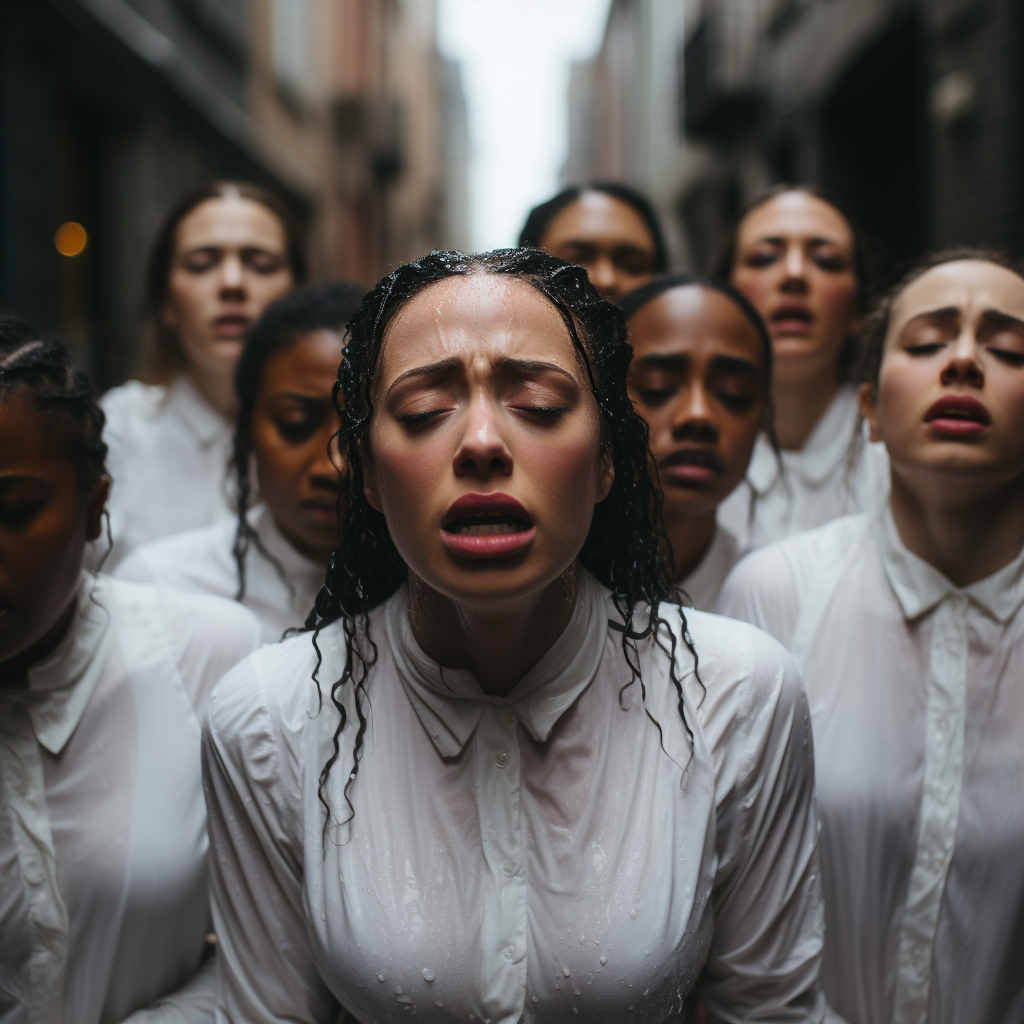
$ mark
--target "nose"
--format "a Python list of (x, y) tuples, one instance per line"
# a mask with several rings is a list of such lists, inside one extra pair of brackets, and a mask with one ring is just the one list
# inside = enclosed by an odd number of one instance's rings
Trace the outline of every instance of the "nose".
[(464, 431), (453, 461), (456, 476), (468, 476), (483, 480), (496, 476), (509, 476), (512, 471), (512, 458), (500, 431), (496, 411), (488, 396), (480, 394), (471, 399), (465, 422)]
[(309, 464), (307, 469), (311, 486), (317, 489), (327, 489), (335, 491), (340, 488), (341, 480), (347, 470), (347, 462), (338, 447), (332, 431), (330, 435), (326, 436), (322, 445), (318, 446), (317, 454)]
[(719, 436), (719, 429), (712, 405), (703, 383), (697, 382), (682, 390), (674, 410), (672, 424), (672, 434), (675, 441), (693, 441), (707, 443), (716, 443)]
[(242, 289), (244, 281), (242, 263), (238, 254), (228, 254), (221, 264), (221, 291), (237, 292)]
[(784, 257), (785, 279), (782, 285), (782, 290), (791, 293), (803, 293), (807, 292), (806, 267), (806, 258), (801, 245), (795, 243), (787, 246)]
[(591, 282), (602, 297), (612, 301), (619, 297), (619, 288), (618, 277), (611, 259), (607, 257), (601, 257), (587, 268), (589, 278)]
[(940, 382), (945, 386), (959, 383), (981, 388), (984, 384), (984, 373), (977, 359), (977, 342), (971, 330), (965, 329), (958, 338), (950, 354), (949, 360), (943, 368), (940, 375)]

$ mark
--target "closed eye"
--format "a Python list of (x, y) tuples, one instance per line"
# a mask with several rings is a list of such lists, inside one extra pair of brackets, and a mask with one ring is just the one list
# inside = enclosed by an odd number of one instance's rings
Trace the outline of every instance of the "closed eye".
[(904, 351), (911, 355), (920, 356), (925, 356), (935, 354), (943, 348), (945, 343), (941, 342), (928, 343), (904, 346)]
[(1013, 367), (1020, 367), (1024, 366), (1024, 352), (1014, 351), (998, 348), (991, 347), (987, 350), (997, 358), (1002, 361)]
[(717, 398), (724, 406), (732, 411), (741, 412), (749, 410), (755, 402), (755, 396), (729, 393), (723, 393), (716, 394)]
[(516, 411), (552, 419), (559, 417), (568, 410), (568, 406), (532, 406), (516, 405), (511, 407)]
[(4, 506), (0, 506), (0, 525), (12, 529), (19, 529), (29, 524), (46, 503), (40, 500)]
[(643, 404), (652, 407), (656, 407), (664, 404), (672, 398), (676, 393), (676, 389), (672, 388), (653, 389), (649, 388), (637, 388), (637, 394)]
[(447, 408), (441, 408), (414, 413), (397, 414), (395, 417), (398, 422), (412, 426), (421, 425), (451, 410)]

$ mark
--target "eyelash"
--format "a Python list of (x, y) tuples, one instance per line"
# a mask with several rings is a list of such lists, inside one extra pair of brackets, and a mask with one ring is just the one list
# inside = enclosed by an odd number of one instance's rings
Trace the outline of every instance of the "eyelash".
[[(424, 412), (396, 415), (398, 422), (411, 426), (421, 425), (441, 414), (450, 411), (449, 409), (437, 409)], [(568, 407), (560, 407), (554, 406), (546, 407), (512, 406), (516, 411), (552, 419), (557, 418), (567, 411)]]
[[(1024, 353), (1013, 352), (1008, 350), (990, 348), (985, 351), (1011, 366), (1017, 368), (1024, 366)], [(920, 345), (906, 346), (904, 351), (913, 356), (927, 356), (935, 354), (941, 350), (943, 343), (929, 343)]]
[(19, 529), (27, 526), (45, 503), (39, 501), (6, 507), (0, 506), (0, 525), (8, 528)]

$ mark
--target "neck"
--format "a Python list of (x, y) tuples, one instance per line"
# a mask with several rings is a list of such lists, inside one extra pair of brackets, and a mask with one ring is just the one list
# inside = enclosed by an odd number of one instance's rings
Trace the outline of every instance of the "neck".
[(236, 411), (237, 405), (233, 381), (229, 378), (225, 380), (218, 375), (207, 373), (191, 365), (185, 372), (196, 389), (204, 399), (226, 419), (233, 420)]
[(552, 646), (567, 626), (575, 607), (577, 592), (575, 563), (541, 593), (503, 603), (499, 608), (482, 609), (459, 606), (410, 573), (410, 619), (414, 637), (424, 652), (441, 665), (470, 671), (487, 695), (506, 696)]
[(15, 688), (25, 688), (28, 684), (28, 670), (34, 665), (46, 658), (59, 644), (64, 638), (72, 622), (77, 604), (76, 599), (71, 601), (55, 624), (38, 640), (23, 651), (11, 658), (0, 663), (0, 686)]
[(714, 538), (716, 527), (716, 512), (712, 511), (690, 516), (664, 516), (665, 532), (672, 551), (676, 582), (680, 582), (697, 568), (709, 549)]
[(799, 380), (776, 379), (773, 385), (773, 397), (775, 409), (775, 427), (782, 450), (797, 451), (802, 448), (839, 389), (835, 368), (830, 366), (810, 380), (804, 377)]
[[(891, 504), (894, 520), (901, 539), (908, 549), (933, 566), (958, 587), (963, 587), (992, 575), (1015, 559), (1024, 545), (1024, 474), (1008, 482), (1002, 481), (978, 488), (975, 481), (965, 481), (957, 474), (947, 474), (943, 480), (932, 481), (931, 493), (894, 471), (892, 475)], [(965, 499), (963, 491), (972, 492)]]

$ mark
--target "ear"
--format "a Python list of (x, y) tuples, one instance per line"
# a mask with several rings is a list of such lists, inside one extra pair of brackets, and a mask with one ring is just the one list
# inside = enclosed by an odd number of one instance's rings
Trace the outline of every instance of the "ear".
[(360, 442), (358, 451), (363, 474), (363, 490), (368, 503), (377, 511), (383, 514), (383, 510), (376, 481), (374, 464), (368, 448)]
[(595, 504), (604, 500), (610, 492), (614, 481), (615, 472), (613, 458), (611, 450), (608, 446), (602, 444), (601, 455), (601, 471), (599, 479)]
[(879, 430), (873, 385), (866, 383), (859, 386), (859, 400), (861, 412), (869, 426), (869, 437), (872, 442), (880, 442), (882, 438)]
[(86, 541), (93, 541), (99, 539), (102, 533), (102, 519), (106, 504), (110, 494), (111, 481), (109, 476), (103, 475), (97, 483), (93, 493), (89, 498), (86, 509)]

